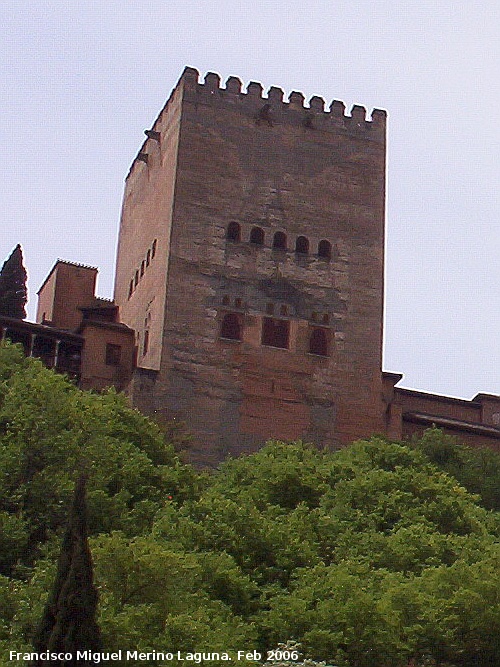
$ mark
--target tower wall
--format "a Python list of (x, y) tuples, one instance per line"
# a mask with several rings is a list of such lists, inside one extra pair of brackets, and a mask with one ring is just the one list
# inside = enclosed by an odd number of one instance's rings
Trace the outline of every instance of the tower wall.
[[(174, 200), (182, 93), (181, 81), (155, 122), (151, 138), (147, 138), (133, 163), (126, 180), (119, 235), (114, 300), (119, 305), (121, 321), (136, 331), (137, 361), (139, 368), (159, 371), (161, 362), (166, 290), (170, 253), (170, 241)], [(147, 411), (152, 412), (150, 397), (143, 406)]]
[[(243, 93), (238, 79), (231, 77), (222, 89), (217, 75), (208, 74), (200, 85), (197, 70), (187, 69), (131, 169), (126, 188), (120, 237), (115, 298), (119, 304), (122, 320), (140, 333), (151, 311), (148, 353), (142, 356), (139, 343), (138, 365), (155, 373), (139, 370), (132, 396), (138, 406), (161, 417), (184, 420), (194, 434), (193, 457), (208, 464), (228, 455), (254, 450), (267, 438), (308, 439), (327, 446), (337, 446), (384, 429), (381, 374), (385, 171), (385, 112), (375, 111), (368, 121), (363, 107), (354, 107), (349, 117), (337, 101), (325, 112), (323, 99), (314, 97), (306, 108), (302, 94), (293, 92), (285, 103), (282, 90), (273, 87), (264, 98), (260, 84), (251, 83)], [(130, 281), (152, 240), (156, 238), (159, 256), (131, 292)], [(286, 343), (262, 334), (271, 320), (288, 333)], [(222, 335), (228, 314), (237, 324), (237, 335)], [(286, 249), (272, 247), (276, 232), (286, 235)], [(316, 329), (325, 348), (311, 350), (311, 337)], [(306, 238), (309, 252), (296, 252), (297, 238)], [(264, 244), (252, 242), (255, 227), (263, 231)], [(330, 244), (330, 257), (322, 256), (326, 244)]]

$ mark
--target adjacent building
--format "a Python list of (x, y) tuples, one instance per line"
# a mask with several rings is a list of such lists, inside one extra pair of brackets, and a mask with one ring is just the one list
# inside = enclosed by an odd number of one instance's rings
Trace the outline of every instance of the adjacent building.
[(101, 390), (114, 385), (121, 392), (128, 388), (135, 363), (135, 347), (134, 332), (118, 320), (118, 307), (112, 301), (94, 296), (98, 270), (94, 267), (58, 260), (45, 280), (38, 293), (38, 305), (36, 323), (0, 316), (0, 337), (22, 345), (26, 355), (40, 358), (45, 365), (69, 376), (83, 389)]

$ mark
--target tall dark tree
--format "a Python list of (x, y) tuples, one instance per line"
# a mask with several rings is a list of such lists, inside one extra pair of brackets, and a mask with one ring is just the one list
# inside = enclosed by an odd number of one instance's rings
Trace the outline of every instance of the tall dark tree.
[[(75, 665), (94, 665), (94, 661), (76, 661), (77, 651), (99, 651), (101, 647), (100, 631), (96, 619), (98, 595), (93, 579), (93, 566), (87, 536), (87, 524), (85, 494), (85, 478), (82, 474), (76, 484), (68, 526), (64, 536), (54, 585), (33, 642), (35, 652), (39, 653), (46, 652), (69, 653), (73, 656), (71, 661), (49, 661), (52, 666), (64, 667)], [(46, 665), (47, 661), (34, 661), (34, 665)]]
[(21, 247), (19, 243), (4, 263), (0, 275), (0, 315), (21, 319), (26, 317), (27, 290), (26, 286), (27, 274), (23, 264), (23, 257)]

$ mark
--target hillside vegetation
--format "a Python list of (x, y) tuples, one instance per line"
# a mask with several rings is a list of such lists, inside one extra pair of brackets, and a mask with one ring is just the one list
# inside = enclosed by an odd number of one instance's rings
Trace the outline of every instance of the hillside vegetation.
[[(499, 455), (458, 446), (434, 429), (410, 445), (373, 438), (332, 453), (307, 444), (271, 441), (255, 455), (227, 461), (213, 474), (201, 473), (182, 463), (158, 427), (127, 405), (125, 398), (113, 392), (98, 395), (79, 391), (70, 383), (10, 346), (0, 349), (0, 656), (7, 656), (9, 650), (30, 651), (32, 636), (54, 578), (55, 564), (78, 470), (85, 470), (94, 575), (99, 592), (99, 621), (105, 650), (236, 652), (242, 650), (264, 653), (281, 642), (298, 641), (306, 657), (340, 667), (404, 667), (408, 665), (491, 666), (500, 664)], [(175, 664), (142, 660), (138, 664)]]

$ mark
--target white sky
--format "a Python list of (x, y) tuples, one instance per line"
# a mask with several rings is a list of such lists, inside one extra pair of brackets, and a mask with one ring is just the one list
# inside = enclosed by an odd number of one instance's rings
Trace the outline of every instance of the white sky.
[(497, 0), (294, 0), (255, 0), (247, 4), (231, 0), (64, 0), (3, 0), (0, 9), (2, 107), (1, 213), (0, 262), (21, 242), (29, 275), (30, 319), (34, 319), (37, 290), (57, 257), (100, 267), (99, 295), (112, 297), (114, 260), (124, 178), (144, 138), (143, 130), (150, 127), (185, 65), (220, 73), (224, 81), (230, 75), (291, 91), (343, 100), (349, 108), (356, 103), (389, 110), (385, 369), (404, 373), (403, 386), (468, 398), (480, 391), (500, 394), (500, 310), (499, 213), (500, 5)]

